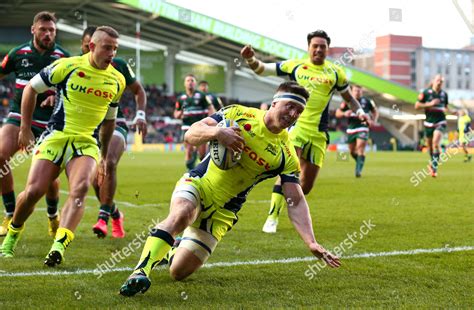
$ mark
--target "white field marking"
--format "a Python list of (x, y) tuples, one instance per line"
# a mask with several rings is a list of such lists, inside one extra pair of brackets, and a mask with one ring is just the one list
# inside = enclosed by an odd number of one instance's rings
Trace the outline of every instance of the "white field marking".
[[(363, 253), (350, 255), (340, 257), (344, 259), (371, 258), (375, 257), (398, 256), (438, 253), (446, 253), (466, 251), (470, 251), (474, 250), (474, 246), (460, 246), (462, 247), (447, 248), (449, 247), (429, 249), (419, 249), (398, 251), (371, 253)], [(0, 277), (16, 277), (39, 276), (50, 276), (48, 275), (60, 276), (90, 274), (101, 274), (113, 272), (132, 271), (134, 268), (126, 267), (120, 267), (103, 270), (95, 269), (81, 269), (70, 271), (44, 271), (0, 273)], [(234, 261), (236, 262), (219, 262), (207, 264), (201, 268), (229, 267), (248, 265), (286, 264), (299, 262), (316, 261), (315, 257), (295, 257), (293, 258), (289, 258), (274, 260)], [(166, 269), (164, 265), (154, 269)]]

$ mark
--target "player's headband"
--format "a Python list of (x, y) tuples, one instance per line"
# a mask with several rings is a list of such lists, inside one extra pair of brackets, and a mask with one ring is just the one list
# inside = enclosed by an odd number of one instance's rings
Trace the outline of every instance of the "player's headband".
[(301, 104), (304, 108), (306, 105), (306, 99), (303, 97), (299, 95), (293, 93), (283, 92), (278, 92), (274, 95), (273, 100), (274, 101), (288, 100), (299, 104)]

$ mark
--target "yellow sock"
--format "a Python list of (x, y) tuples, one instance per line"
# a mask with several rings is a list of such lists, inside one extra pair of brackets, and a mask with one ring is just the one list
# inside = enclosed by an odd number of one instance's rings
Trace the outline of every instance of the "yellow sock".
[(156, 229), (155, 228), (147, 239), (138, 264), (135, 268), (136, 271), (140, 271), (143, 270), (148, 277), (154, 266), (158, 264), (165, 256), (172, 247), (174, 240), (172, 236), (167, 232), (163, 230)]
[(275, 184), (271, 198), (271, 205), (269, 213), (269, 217), (274, 219), (277, 220), (281, 211), (286, 205), (285, 197), (284, 197), (281, 186)]
[(73, 232), (67, 228), (59, 227), (56, 233), (53, 247), (58, 243), (62, 245), (64, 249), (73, 241), (74, 237), (75, 237)]
[(22, 232), (24, 230), (25, 224), (24, 224), (20, 227), (14, 227), (12, 224), (12, 220), (10, 220), (8, 224), (8, 230), (12, 232), (10, 233), (16, 234)]

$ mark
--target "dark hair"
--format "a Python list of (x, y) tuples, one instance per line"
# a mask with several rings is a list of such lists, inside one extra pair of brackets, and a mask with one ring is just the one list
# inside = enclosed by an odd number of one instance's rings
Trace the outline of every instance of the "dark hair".
[(91, 38), (92, 36), (96, 30), (97, 28), (97, 26), (88, 26), (83, 32), (81, 40), (82, 39), (83, 41), (84, 37), (85, 37), (89, 35)]
[(33, 24), (37, 23), (39, 21), (51, 21), (55, 23), (57, 22), (57, 20), (54, 12), (45, 11), (41, 11), (35, 15), (33, 20)]
[(310, 95), (306, 89), (297, 83), (293, 81), (288, 81), (281, 84), (280, 84), (276, 92), (280, 91), (287, 92), (299, 95), (303, 97), (304, 97), (307, 101)]
[(110, 36), (111, 37), (116, 39), (119, 38), (119, 33), (113, 28), (109, 26), (99, 26), (101, 27), (97, 27), (95, 32), (93, 33), (100, 31), (104, 32)]
[(192, 77), (193, 78), (197, 81), (197, 79), (195, 75), (191, 73), (189, 73), (185, 75), (184, 78), (188, 77)]
[(331, 40), (330, 38), (324, 30), (317, 30), (312, 32), (307, 35), (307, 41), (309, 46), (310, 43), (312, 38), (317, 37), (323, 38), (327, 41), (327, 45), (329, 46), (331, 42)]
[(203, 80), (199, 82), (199, 85), (205, 84), (209, 85), (209, 83), (207, 81)]

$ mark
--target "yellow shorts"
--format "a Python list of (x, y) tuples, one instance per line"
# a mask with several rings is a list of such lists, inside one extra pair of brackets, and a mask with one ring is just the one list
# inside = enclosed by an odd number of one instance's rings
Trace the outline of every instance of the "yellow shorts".
[(64, 169), (67, 163), (73, 158), (81, 156), (89, 156), (95, 159), (98, 164), (99, 158), (99, 148), (95, 139), (92, 137), (72, 135), (68, 135), (61, 131), (53, 130), (55, 131), (45, 131), (41, 137), (33, 152), (33, 160), (43, 159), (51, 161), (62, 169)]
[(302, 150), (301, 157), (313, 164), (317, 166), (322, 167), (327, 147), (329, 140), (327, 132), (314, 132), (310, 133), (304, 130), (299, 127), (295, 126), (290, 129), (289, 134), (290, 139), (296, 148), (300, 148)]
[(202, 230), (210, 234), (219, 242), (224, 236), (233, 226), (238, 220), (238, 216), (233, 212), (218, 205), (212, 200), (213, 196), (212, 192), (204, 189), (201, 178), (197, 177), (192, 178), (185, 174), (177, 183), (171, 199), (178, 197), (187, 199), (194, 202), (200, 209), (199, 216), (191, 226)]
[(458, 140), (461, 145), (465, 144), (469, 144), (470, 140), (470, 135), (468, 134), (466, 135), (463, 130), (459, 130), (461, 131), (458, 131)]

